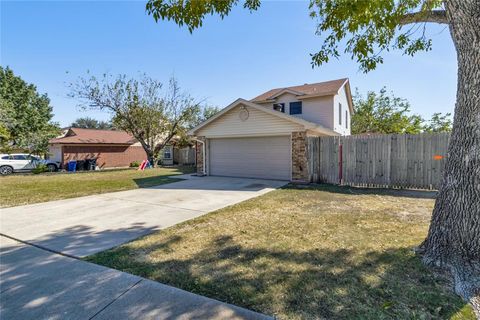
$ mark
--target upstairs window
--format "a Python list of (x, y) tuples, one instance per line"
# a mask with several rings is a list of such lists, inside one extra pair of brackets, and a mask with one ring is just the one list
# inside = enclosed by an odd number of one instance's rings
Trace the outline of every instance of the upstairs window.
[(285, 111), (285, 104), (283, 103), (277, 103), (273, 104), (273, 109), (280, 112), (284, 113)]
[(348, 128), (348, 112), (346, 109), (345, 114), (345, 126), (347, 130)]
[(342, 125), (342, 106), (340, 102), (339, 104), (339, 110), (338, 108), (339, 112), (338, 114), (339, 116), (339, 125)]
[(290, 114), (293, 115), (298, 114), (302, 114), (302, 103), (301, 101), (299, 102), (292, 102), (289, 104), (290, 108)]

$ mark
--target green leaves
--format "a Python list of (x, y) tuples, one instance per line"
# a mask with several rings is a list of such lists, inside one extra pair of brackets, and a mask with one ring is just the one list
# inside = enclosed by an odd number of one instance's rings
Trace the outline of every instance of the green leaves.
[[(177, 25), (181, 26), (186, 25), (189, 31), (193, 33), (193, 30), (202, 26), (206, 15), (211, 15), (218, 14), (222, 19), (229, 14), (233, 7), (238, 5), (239, 0), (154, 0), (149, 0), (146, 6), (147, 13), (153, 17), (157, 23), (159, 19), (166, 20), (173, 20)], [(260, 6), (261, 2), (260, 0), (247, 0), (243, 3), (243, 7), (251, 11), (257, 10)]]
[[(419, 51), (431, 50), (431, 40), (426, 38), (424, 29), (421, 33), (418, 27), (413, 27), (404, 32), (398, 29), (404, 24), (403, 18), (416, 10), (425, 11), (425, 15), (428, 15), (428, 11), (441, 6), (441, 1), (405, 0), (401, 1), (385, 0), (374, 0), (370, 1), (356, 0), (312, 0), (310, 4), (310, 16), (318, 20), (317, 35), (325, 37), (320, 51), (312, 55), (312, 66), (318, 66), (329, 61), (329, 57), (338, 57), (341, 46), (344, 53), (348, 54), (359, 63), (362, 71), (367, 72), (376, 68), (378, 64), (383, 63), (382, 52), (392, 49), (401, 49), (405, 54), (412, 55)], [(422, 15), (417, 15), (418, 21), (422, 22)]]
[(34, 153), (45, 153), (48, 149), (48, 140), (56, 136), (59, 132), (59, 128), (57, 123), (51, 122), (53, 116), (52, 109), (49, 98), (46, 94), (42, 95), (38, 93), (35, 86), (27, 83), (13, 73), (12, 69), (0, 67), (0, 148), (4, 151), (9, 151), (13, 149), (24, 150)]
[(123, 75), (114, 76), (105, 74), (101, 77), (87, 76), (70, 85), (71, 92), (70, 97), (77, 99), (81, 108), (88, 109), (95, 109), (111, 113), (114, 126), (131, 134), (141, 143), (151, 161), (155, 162), (161, 149), (173, 138), (181, 139), (197, 120), (201, 111), (200, 104), (190, 95), (182, 90), (175, 78), (171, 78), (166, 87), (160, 82), (144, 74), (136, 78)]
[(435, 113), (430, 121), (426, 124), (424, 119), (420, 115), (410, 113), (410, 105), (407, 100), (394, 96), (393, 93), (387, 94), (386, 88), (382, 88), (379, 93), (370, 91), (365, 98), (361, 95), (357, 91), (354, 98), (354, 103), (356, 111), (352, 116), (352, 134), (371, 133), (380, 133), (384, 134), (397, 133), (416, 134), (422, 132), (447, 132), (451, 130), (451, 125), (450, 114), (443, 115), (440, 113)]

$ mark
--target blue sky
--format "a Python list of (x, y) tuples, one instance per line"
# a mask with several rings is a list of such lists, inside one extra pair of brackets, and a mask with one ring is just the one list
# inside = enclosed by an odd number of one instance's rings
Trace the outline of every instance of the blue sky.
[(427, 32), (433, 37), (433, 51), (412, 57), (404, 56), (399, 52), (391, 52), (385, 55), (385, 63), (366, 75), (359, 71), (357, 64), (346, 55), (323, 66), (312, 69), (309, 55), (321, 46), (321, 39), (314, 34), (315, 22), (308, 17), (307, 2), (264, 1), (260, 10), (251, 14), (239, 8), (222, 21), (219, 17), (209, 17), (203, 27), (192, 34), (170, 22), (156, 22), (146, 14), (144, 1), (99, 2), (95, 1), (40, 1), (30, 2), (1, 0), (1, 65), (10, 67), (26, 81), (36, 84), (39, 91), (48, 94), (54, 107), (55, 120), (66, 126), (79, 116), (90, 116), (100, 119), (108, 119), (108, 114), (96, 112), (82, 112), (76, 108), (77, 102), (67, 97), (68, 91), (66, 84), (89, 71), (96, 74), (107, 72), (134, 75), (143, 72), (165, 82), (174, 73), (183, 88), (198, 98), (207, 99), (208, 103), (223, 107), (240, 97), (249, 99), (271, 88), (349, 77), (353, 88), (357, 87), (363, 93), (386, 86), (398, 96), (408, 99), (414, 112), (428, 118), (433, 112), (453, 112), (455, 99), (457, 71), (455, 52), (448, 30), (441, 26), (430, 25)]

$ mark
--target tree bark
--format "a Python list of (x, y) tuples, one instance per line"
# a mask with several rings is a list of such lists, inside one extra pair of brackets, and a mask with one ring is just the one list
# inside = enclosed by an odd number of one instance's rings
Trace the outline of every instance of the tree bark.
[(480, 320), (480, 0), (445, 0), (444, 3), (449, 23), (450, 32), (456, 49), (458, 64), (458, 74), (457, 93), (453, 127), (442, 185), (436, 200), (428, 235), (420, 249), (425, 263), (449, 269), (453, 274), (455, 282), (455, 291), (466, 300), (471, 302), (474, 307), (477, 316)]

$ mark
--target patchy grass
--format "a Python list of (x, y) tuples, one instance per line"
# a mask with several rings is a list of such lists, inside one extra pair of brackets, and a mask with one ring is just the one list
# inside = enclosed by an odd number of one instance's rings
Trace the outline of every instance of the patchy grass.
[(48, 201), (124, 190), (147, 187), (173, 182), (178, 180), (167, 176), (191, 172), (193, 168), (187, 167), (180, 167), (178, 168), (162, 168), (148, 169), (144, 171), (138, 171), (134, 169), (109, 170), (88, 172), (66, 173), (48, 173), (37, 175), (28, 174), (20, 175), (16, 174), (0, 178), (0, 207), (14, 206)]
[(135, 274), (203, 295), (285, 319), (314, 319), (318, 318), (337, 319), (474, 319), (473, 310), (452, 292), (447, 278), (434, 274), (425, 268), (412, 249), (425, 238), (434, 201), (433, 193), (367, 190), (326, 186), (313, 187), (288, 187), (184, 223), (88, 258), (87, 260)]

